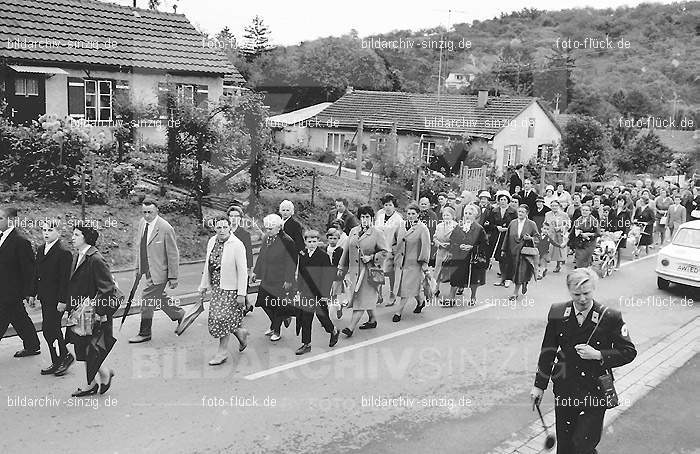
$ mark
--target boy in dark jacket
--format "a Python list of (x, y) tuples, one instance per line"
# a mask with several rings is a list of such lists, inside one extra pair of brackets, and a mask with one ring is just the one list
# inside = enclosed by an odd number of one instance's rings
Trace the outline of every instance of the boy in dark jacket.
[(329, 317), (328, 302), (331, 287), (335, 274), (335, 270), (327, 253), (318, 247), (319, 232), (315, 230), (307, 230), (304, 234), (305, 249), (299, 253), (299, 269), (297, 282), (300, 295), (300, 312), (298, 316), (300, 318), (302, 335), (302, 345), (296, 352), (297, 356), (311, 351), (311, 334), (314, 315), (318, 318), (326, 332), (331, 335), (329, 344), (332, 348), (337, 342), (340, 331), (334, 326)]

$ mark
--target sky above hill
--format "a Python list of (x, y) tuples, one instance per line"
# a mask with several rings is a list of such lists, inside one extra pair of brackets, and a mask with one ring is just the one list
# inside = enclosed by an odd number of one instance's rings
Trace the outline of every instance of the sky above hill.
[[(465, 2), (461, 0), (422, 1), (372, 0), (355, 0), (351, 2), (339, 2), (314, 0), (292, 1), (274, 0), (270, 1), (202, 0), (161, 0), (160, 10), (172, 12), (174, 3), (178, 3), (178, 12), (186, 15), (193, 24), (212, 35), (227, 26), (240, 39), (244, 28), (257, 13), (272, 31), (271, 40), (274, 45), (292, 45), (304, 41), (327, 36), (339, 36), (355, 29), (361, 37), (402, 29), (416, 30), (430, 27), (488, 19), (526, 7), (548, 10), (557, 10), (584, 7), (602, 8), (625, 6), (632, 7), (644, 2), (640, 0), (623, 1), (619, 0), (534, 0), (524, 3), (520, 0), (500, 0), (489, 2)], [(133, 0), (106, 0), (131, 7)], [(146, 8), (149, 0), (136, 0), (138, 7)], [(671, 0), (653, 3), (672, 3)]]

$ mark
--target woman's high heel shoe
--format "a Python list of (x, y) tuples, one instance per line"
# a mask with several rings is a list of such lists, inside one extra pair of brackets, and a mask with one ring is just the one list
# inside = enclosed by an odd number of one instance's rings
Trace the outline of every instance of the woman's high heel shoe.
[(85, 390), (81, 390), (83, 389), (79, 388), (74, 392), (70, 395), (73, 397), (82, 397), (97, 394), (99, 387), (100, 386), (96, 383), (92, 388)]
[(112, 379), (115, 375), (113, 370), (110, 369), (109, 378), (107, 383), (105, 384), (100, 384), (99, 389), (99, 394), (104, 394), (108, 391), (111, 386)]

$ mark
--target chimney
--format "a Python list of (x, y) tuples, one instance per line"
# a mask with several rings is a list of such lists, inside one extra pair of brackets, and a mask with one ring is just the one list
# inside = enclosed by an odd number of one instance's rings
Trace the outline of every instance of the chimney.
[(178, 6), (177, 4), (173, 4), (173, 11), (176, 15), (177, 14), (177, 10)]
[(345, 94), (349, 94), (353, 93), (354, 89), (353, 86), (348, 85), (346, 88), (346, 90)]
[(478, 108), (484, 108), (486, 105), (488, 101), (488, 90), (479, 90), (478, 92), (477, 105)]

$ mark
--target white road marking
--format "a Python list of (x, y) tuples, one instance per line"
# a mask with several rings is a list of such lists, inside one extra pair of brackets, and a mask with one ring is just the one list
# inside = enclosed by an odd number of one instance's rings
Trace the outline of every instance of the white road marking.
[(637, 263), (643, 260), (645, 260), (652, 257), (656, 257), (658, 255), (658, 251), (654, 253), (650, 254), (643, 257), (628, 261), (621, 264), (620, 263), (620, 267), (623, 267), (628, 265), (631, 264)]
[(318, 355), (288, 363), (245, 376), (244, 378), (248, 380), (256, 380), (271, 375), (308, 364), (335, 356), (361, 348), (424, 329), (490, 308), (496, 305), (493, 303), (489, 303), (480, 306), (433, 320), (425, 323), (400, 330), (348, 346), (332, 350)]

